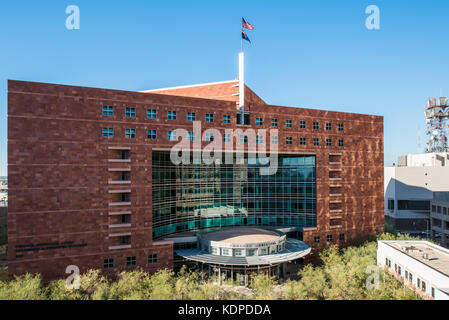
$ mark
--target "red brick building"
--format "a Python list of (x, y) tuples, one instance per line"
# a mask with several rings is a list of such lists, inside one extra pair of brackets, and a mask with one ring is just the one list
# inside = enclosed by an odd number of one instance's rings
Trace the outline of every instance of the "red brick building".
[[(173, 242), (163, 240), (167, 234), (201, 229), (204, 222), (193, 223), (198, 208), (192, 203), (192, 212), (176, 203), (156, 213), (153, 207), (153, 160), (155, 152), (167, 152), (178, 142), (169, 140), (170, 132), (179, 128), (192, 129), (192, 118), (202, 122), (202, 130), (214, 128), (224, 132), (228, 128), (279, 129), (278, 152), (286, 158), (297, 155), (314, 157), (313, 192), (306, 207), (292, 195), (286, 202), (267, 203), (267, 213), (272, 206), (282, 206), (283, 216), (277, 220), (269, 218), (262, 201), (260, 214), (251, 216), (259, 208), (259, 200), (242, 200), (239, 214), (247, 217), (231, 221), (251, 225), (295, 225), (303, 241), (313, 247), (331, 242), (344, 245), (356, 238), (376, 233), (384, 229), (383, 170), (383, 118), (377, 116), (269, 105), (245, 86), (245, 106), (249, 116), (249, 125), (239, 125), (237, 121), (238, 81), (233, 81), (144, 92), (133, 92), (16, 81), (8, 81), (8, 163), (9, 207), (8, 211), (9, 269), (11, 275), (38, 272), (48, 279), (66, 277), (65, 270), (68, 265), (78, 265), (82, 272), (90, 268), (101, 269), (106, 273), (138, 267), (153, 272), (161, 268), (173, 268)], [(160, 219), (165, 209), (173, 221), (169, 225)], [(304, 214), (295, 216), (295, 210), (303, 210)], [(178, 192), (169, 196), (179, 201)], [(223, 189), (215, 190), (216, 195), (224, 194)], [(160, 194), (164, 192), (164, 186), (158, 185)], [(157, 234), (155, 217), (159, 217)], [(210, 142), (201, 141), (203, 148)], [(274, 141), (266, 139), (268, 147)]]

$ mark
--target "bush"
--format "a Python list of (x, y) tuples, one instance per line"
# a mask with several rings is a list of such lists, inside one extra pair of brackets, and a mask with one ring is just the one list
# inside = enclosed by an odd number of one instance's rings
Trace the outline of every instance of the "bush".
[(278, 298), (274, 293), (274, 287), (277, 283), (274, 277), (270, 277), (265, 274), (252, 275), (251, 279), (250, 288), (253, 289), (255, 299), (266, 300), (273, 300)]
[(5, 282), (0, 282), (0, 300), (42, 300), (46, 299), (46, 297), (42, 285), (42, 279), (41, 275), (35, 275), (27, 274), (22, 276), (16, 277), (13, 281)]

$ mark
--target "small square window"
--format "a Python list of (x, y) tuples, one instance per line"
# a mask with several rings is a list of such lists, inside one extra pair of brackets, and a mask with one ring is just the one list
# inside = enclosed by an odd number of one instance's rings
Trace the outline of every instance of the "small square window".
[(314, 243), (320, 243), (320, 236), (315, 236), (314, 239)]
[(195, 121), (196, 119), (196, 113), (194, 112), (188, 112), (187, 115), (187, 121)]
[(151, 254), (149, 255), (148, 256), (148, 264), (156, 264), (158, 260), (157, 258), (157, 254)]
[(278, 136), (271, 136), (271, 144), (278, 144)]
[(171, 141), (177, 141), (177, 138), (176, 131), (168, 131), (167, 136), (168, 136), (168, 140)]
[(156, 140), (157, 138), (157, 131), (155, 130), (147, 130), (147, 138), (151, 140)]
[(326, 140), (326, 146), (332, 146), (332, 139), (328, 138)]
[(327, 131), (331, 131), (332, 129), (332, 123), (327, 122), (326, 125), (326, 129)]
[(212, 133), (206, 133), (205, 136), (205, 140), (206, 142), (210, 142), (214, 141), (214, 137)]
[(231, 116), (229, 115), (224, 115), (223, 118), (223, 123), (226, 124), (230, 124), (231, 122)]
[(338, 131), (344, 131), (344, 124), (343, 123), (339, 123), (338, 126)]
[(256, 125), (259, 126), (263, 126), (264, 122), (263, 118), (256, 118)]
[(131, 220), (131, 219), (130, 215), (124, 215), (126, 214), (120, 216), (121, 218), (121, 224), (130, 224)]
[(300, 145), (305, 145), (303, 146), (307, 145), (307, 139), (305, 137), (301, 137), (299, 141), (300, 143)]
[(305, 129), (306, 127), (306, 121), (305, 120), (301, 120), (299, 123), (300, 130), (301, 129)]
[(319, 122), (313, 122), (313, 130), (319, 130)]
[(277, 118), (273, 118), (272, 120), (271, 118), (271, 127), (277, 127), (278, 125), (278, 120)]
[(286, 120), (286, 128), (292, 128), (292, 120)]
[(206, 114), (205, 119), (206, 122), (210, 123), (214, 122), (214, 115), (212, 114)]
[(113, 269), (114, 267), (114, 259), (110, 258), (106, 259), (104, 259), (103, 262), (103, 268), (106, 269)]
[(344, 242), (345, 240), (345, 233), (344, 235), (343, 233), (339, 235), (339, 241), (340, 241)]
[(127, 107), (125, 110), (125, 115), (126, 117), (130, 117), (132, 118), (136, 117), (136, 109), (131, 107)]
[(331, 243), (333, 240), (333, 236), (331, 235), (327, 235), (327, 242)]
[(102, 113), (105, 116), (113, 116), (113, 106), (103, 106)]
[(132, 256), (130, 257), (126, 257), (126, 266), (128, 267), (132, 266), (136, 266), (136, 256)]
[(177, 118), (177, 112), (175, 111), (168, 111), (167, 114), (167, 119), (170, 120), (176, 120)]
[(137, 117), (136, 116), (136, 110), (135, 108), (127, 107), (125, 110), (125, 116), (131, 118)]
[(125, 138), (130, 139), (135, 139), (136, 137), (136, 130), (134, 129), (125, 129)]
[(313, 145), (315, 146), (319, 146), (320, 145), (319, 140), (319, 138), (314, 138), (313, 141)]
[(113, 128), (102, 128), (102, 136), (106, 138), (112, 138), (113, 136)]
[[(119, 240), (119, 245), (129, 245), (131, 244), (131, 240), (130, 236), (121, 236)], [(125, 202), (129, 202), (129, 198), (126, 198), (126, 196), (124, 200), (122, 196), (122, 201)]]
[(344, 140), (343, 139), (339, 139), (338, 143), (339, 147), (344, 147)]
[(286, 143), (287, 145), (291, 145), (292, 143), (292, 137), (286, 137)]
[(150, 119), (156, 119), (157, 117), (157, 110), (155, 109), (148, 109), (147, 112), (147, 118)]

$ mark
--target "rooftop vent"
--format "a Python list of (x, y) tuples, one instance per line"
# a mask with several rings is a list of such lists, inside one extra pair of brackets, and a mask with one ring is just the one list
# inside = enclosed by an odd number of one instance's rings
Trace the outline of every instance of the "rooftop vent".
[(423, 255), (423, 259), (425, 260), (429, 260), (429, 254), (428, 253), (424, 253)]

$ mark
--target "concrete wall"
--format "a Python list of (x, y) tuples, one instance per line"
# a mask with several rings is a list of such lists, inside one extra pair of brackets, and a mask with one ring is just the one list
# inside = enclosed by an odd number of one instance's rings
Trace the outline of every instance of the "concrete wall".
[[(427, 227), (422, 227), (422, 219), (429, 219), (430, 211), (398, 210), (398, 200), (433, 200), (433, 192), (438, 192), (449, 191), (449, 167), (432, 167), (416, 166), (414, 167), (385, 167), (384, 172), (385, 186), (384, 184), (385, 196), (385, 214), (396, 221), (393, 223), (398, 230), (405, 231), (420, 230), (424, 231), (428, 229)], [(395, 199), (395, 206), (394, 210), (388, 210), (388, 199)], [(397, 220), (405, 220), (400, 222)]]
[(446, 166), (448, 165), (449, 155), (448, 153), (426, 153), (424, 154), (413, 154), (407, 155), (407, 161), (406, 165), (410, 167), (418, 166), (420, 167), (424, 166), (429, 167), (437, 167)]

